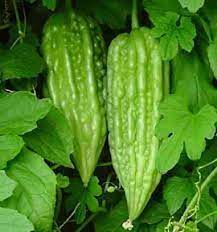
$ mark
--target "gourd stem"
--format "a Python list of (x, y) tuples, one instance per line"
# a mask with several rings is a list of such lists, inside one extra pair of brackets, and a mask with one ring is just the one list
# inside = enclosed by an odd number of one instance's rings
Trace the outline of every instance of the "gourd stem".
[(71, 0), (65, 0), (65, 6), (66, 10), (68, 10), (72, 8), (72, 4)]
[(137, 28), (139, 27), (138, 16), (138, 3), (137, 1), (139, 0), (132, 0), (132, 20), (131, 18), (132, 22), (131, 21), (132, 25), (132, 29)]

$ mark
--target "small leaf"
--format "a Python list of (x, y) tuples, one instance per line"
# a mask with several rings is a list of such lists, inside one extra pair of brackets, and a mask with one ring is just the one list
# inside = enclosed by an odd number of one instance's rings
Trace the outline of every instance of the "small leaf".
[(2, 201), (6, 199), (12, 195), (15, 188), (17, 184), (14, 180), (10, 179), (6, 174), (5, 171), (0, 171), (0, 201)]
[(180, 26), (178, 28), (178, 33), (177, 37), (181, 48), (185, 50), (186, 51), (191, 52), (192, 49), (194, 45), (194, 43), (193, 39), (196, 35), (196, 30), (194, 25), (188, 17), (181, 17), (180, 22)]
[(14, 93), (8, 94), (0, 98), (0, 134), (23, 134), (32, 130), (37, 127), (36, 122), (46, 116), (49, 111), (51, 106), (51, 102), (49, 99), (45, 99), (39, 100), (32, 94), (28, 92), (19, 91)]
[(164, 198), (166, 201), (170, 214), (172, 215), (177, 212), (178, 209), (180, 209), (186, 199), (189, 201), (190, 200), (191, 200), (195, 192), (195, 187), (191, 180), (187, 178), (173, 177), (171, 178), (169, 178), (164, 188), (164, 193), (163, 191)]
[(17, 211), (12, 209), (2, 208), (0, 206), (0, 231), (9, 232), (15, 231), (18, 232), (29, 232), (34, 231), (34, 228), (32, 224), (27, 218), (27, 217), (23, 215), (18, 213)]
[(0, 59), (0, 76), (2, 80), (4, 80), (16, 78), (24, 78), (35, 77), (40, 73), (41, 73), (44, 67), (44, 62), (37, 52), (34, 46), (31, 45), (26, 43), (21, 43), (17, 45), (11, 50), (5, 51), (1, 54)]
[(97, 199), (90, 193), (88, 192), (86, 195), (86, 202), (88, 209), (92, 212), (97, 212), (99, 208), (99, 204)]
[(86, 204), (80, 204), (77, 210), (76, 209), (75, 218), (77, 224), (81, 224), (85, 219), (86, 217), (86, 213), (87, 209), (86, 208)]
[[(78, 204), (79, 204), (77, 211), (76, 209), (75, 218), (77, 224), (78, 224), (82, 223), (86, 216), (87, 208), (92, 212), (97, 212), (99, 208), (99, 204), (98, 200), (95, 196), (99, 196), (102, 194), (102, 190), (100, 185), (98, 184), (99, 180), (96, 176), (92, 176), (90, 180), (88, 186), (85, 188), (81, 180), (77, 178), (72, 179), (69, 188), (66, 189), (66, 193), (70, 195), (66, 198), (66, 206), (68, 210), (69, 211), (73, 211)], [(67, 207), (70, 203), (71, 207)]]
[(183, 8), (187, 8), (190, 12), (194, 13), (198, 11), (204, 4), (205, 0), (179, 0), (180, 3)]
[(102, 189), (100, 185), (99, 186), (99, 181), (97, 177), (96, 176), (92, 176), (94, 177), (91, 177), (90, 182), (89, 180), (88, 191), (94, 196), (100, 196), (102, 193)]
[[(169, 60), (173, 58), (177, 55), (179, 46), (183, 49), (189, 52), (191, 51), (194, 45), (194, 41), (193, 40), (196, 35), (196, 29), (194, 24), (192, 23), (190, 18), (188, 17), (181, 16), (174, 12), (167, 12), (165, 13), (160, 15), (158, 14), (151, 18), (155, 27), (152, 30), (153, 36), (159, 38), (160, 38), (160, 44), (162, 56), (164, 60)], [(181, 24), (177, 25), (177, 23), (179, 20)]]
[(15, 158), (21, 150), (24, 145), (23, 139), (20, 137), (16, 135), (3, 135), (1, 136), (0, 137), (0, 169), (2, 169), (6, 167), (8, 161), (9, 161)]
[(178, 41), (175, 34), (173, 33), (168, 33), (160, 39), (160, 43), (161, 53), (164, 60), (169, 60), (170, 58), (174, 58), (178, 52)]

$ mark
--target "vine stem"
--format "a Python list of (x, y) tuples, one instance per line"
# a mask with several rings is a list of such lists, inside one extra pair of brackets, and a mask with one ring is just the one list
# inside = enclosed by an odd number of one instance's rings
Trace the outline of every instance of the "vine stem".
[(66, 10), (68, 10), (72, 8), (72, 4), (71, 0), (65, 0), (65, 6)]
[(59, 188), (57, 188), (57, 201), (55, 215), (55, 220), (57, 220), (60, 212), (62, 201), (62, 190)]
[(91, 216), (87, 218), (85, 222), (84, 220), (84, 223), (74, 232), (81, 232), (94, 218), (98, 215), (98, 211), (97, 213), (90, 215)]
[(3, 30), (8, 28), (12, 25), (8, 23), (9, 24), (6, 24), (0, 25), (0, 30)]
[(131, 18), (132, 22), (132, 29), (137, 28), (139, 27), (138, 16), (138, 3), (137, 1), (139, 0), (132, 0), (132, 20)]
[(23, 39), (23, 34), (21, 26), (21, 23), (18, 10), (17, 7), (16, 0), (12, 0), (13, 5), (16, 19), (17, 23), (19, 38), (19, 39), (22, 43)]
[(49, 168), (53, 169), (51, 170), (55, 170), (61, 166), (62, 165), (56, 164), (55, 164)]
[[(197, 192), (192, 199), (182, 216), (180, 220), (179, 221), (178, 225), (183, 225), (186, 221), (188, 218), (189, 213), (194, 207), (197, 202), (198, 196), (199, 198), (199, 193)], [(215, 167), (215, 168), (207, 177), (202, 184), (200, 190), (202, 192), (210, 182), (217, 174), (217, 167)], [(180, 227), (178, 226), (176, 226), (173, 231), (174, 232), (178, 232)], [(200, 168), (200, 169), (208, 166), (209, 165), (205, 165)], [(214, 160), (213, 162), (211, 163), (214, 163)], [(215, 161), (216, 162), (216, 159)]]
[(103, 162), (105, 163), (100, 163), (96, 166), (98, 167), (102, 167), (111, 166), (112, 164), (112, 162)]
[(69, 222), (76, 212), (77, 210), (80, 205), (80, 203), (78, 203), (73, 211), (69, 216), (59, 227), (60, 230)]
[(110, 173), (107, 177), (104, 190), (104, 193), (106, 193), (110, 183), (112, 177), (112, 173)]

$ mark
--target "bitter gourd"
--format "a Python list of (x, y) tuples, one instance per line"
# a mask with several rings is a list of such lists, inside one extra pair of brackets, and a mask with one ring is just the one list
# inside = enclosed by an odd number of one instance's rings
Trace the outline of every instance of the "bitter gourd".
[(90, 178), (94, 170), (103, 146), (105, 140), (106, 130), (105, 107), (103, 95), (104, 89), (103, 85), (106, 72), (106, 54), (105, 43), (102, 37), (100, 27), (90, 18), (71, 11), (55, 14), (49, 19), (45, 26), (42, 46), (42, 50), (48, 67), (48, 76), (46, 82), (47, 88), (50, 96), (57, 107), (62, 110), (68, 120), (72, 130), (73, 137), (74, 151), (73, 156), (75, 164), (78, 169), (84, 185), (87, 185)]
[(107, 82), (107, 115), (109, 135), (109, 142), (113, 165), (121, 184), (124, 188), (127, 201), (129, 214), (128, 229), (132, 221), (140, 215), (147, 203), (160, 180), (160, 175), (155, 167), (156, 153), (158, 149), (159, 142), (155, 134), (155, 127), (159, 117), (158, 107), (164, 94), (164, 65), (161, 58), (159, 44), (151, 35), (149, 29), (145, 28), (137, 28), (132, 30), (130, 34), (126, 33), (120, 35), (112, 41), (108, 51)]

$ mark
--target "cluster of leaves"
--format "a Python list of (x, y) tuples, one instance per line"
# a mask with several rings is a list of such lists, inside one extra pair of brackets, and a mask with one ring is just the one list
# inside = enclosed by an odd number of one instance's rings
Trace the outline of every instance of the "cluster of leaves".
[[(75, 228), (79, 231), (114, 232), (124, 231), (121, 225), (128, 217), (127, 207), (123, 192), (113, 170), (105, 165), (99, 165), (100, 171), (96, 170), (97, 177), (93, 175), (87, 188), (84, 187), (72, 163), (71, 156), (73, 150), (72, 135), (67, 121), (60, 111), (54, 107), (49, 99), (40, 99), (42, 88), (40, 84), (44, 74), (45, 66), (44, 61), (40, 54), (40, 40), (42, 28), (34, 30), (39, 34), (33, 34), (30, 27), (39, 27), (27, 21), (27, 25), (11, 21), (6, 33), (10, 37), (0, 45), (0, 79), (1, 83), (0, 100), (0, 231), (36, 232), (64, 231), (65, 225), (70, 224), (70, 231)], [(157, 156), (157, 169), (164, 175), (159, 187), (141, 216), (135, 222), (133, 232), (153, 232), (174, 231), (175, 226), (180, 225), (183, 232), (210, 231), (216, 231), (217, 217), (217, 184), (214, 177), (210, 182), (209, 177), (214, 173), (216, 166), (217, 140), (215, 135), (217, 118), (217, 91), (213, 83), (217, 75), (217, 6), (215, 0), (144, 0), (139, 10), (148, 14), (144, 21), (150, 26), (154, 37), (159, 39), (163, 59), (171, 64), (171, 86), (172, 94), (165, 98), (160, 107), (162, 117), (156, 128), (156, 134), (162, 141)], [(104, 27), (109, 27), (109, 33), (116, 34), (119, 29), (129, 30), (127, 20), (131, 10), (131, 0), (78, 0), (75, 5), (79, 10), (94, 17)], [(55, 0), (25, 0), (25, 4), (32, 7), (32, 11), (39, 18), (47, 17), (51, 14), (46, 8), (52, 11), (61, 6), (62, 2)], [(183, 215), (187, 217), (183, 224), (182, 220)], [(20, 30), (26, 33), (20, 37)], [(203, 189), (203, 183), (208, 183)], [(18, 5), (23, 1), (17, 0)], [(105, 156), (106, 162), (110, 158)]]
[[(35, 94), (36, 78), (44, 69), (44, 61), (40, 55), (38, 49), (39, 43), (37, 37), (27, 28), (25, 37), (21, 43), (17, 40), (18, 36), (18, 27), (14, 24), (9, 31), (9, 39), (5, 46), (1, 46), (0, 55), (0, 75), (1, 83), (0, 104), (1, 108), (0, 131), (0, 192), (0, 231), (16, 231), (20, 232), (39, 231), (48, 232), (52, 231), (55, 211), (57, 182), (60, 178), (52, 170), (44, 160), (45, 159), (56, 164), (72, 168), (73, 166), (70, 156), (73, 150), (71, 134), (68, 123), (62, 114), (54, 107), (49, 99), (38, 99)], [(45, 4), (50, 1), (44, 1)]]
[[(216, 19), (213, 15), (213, 11), (217, 12), (217, 7), (213, 8), (213, 0), (202, 1), (198, 0), (192, 1), (165, 1), (151, 0), (149, 1), (144, 1), (144, 6), (150, 16), (151, 21), (153, 25), (152, 31), (153, 35), (160, 40), (160, 45), (163, 59), (171, 62), (171, 75), (172, 79), (171, 86), (172, 92), (161, 104), (159, 109), (162, 115), (162, 117), (156, 128), (156, 134), (162, 141), (157, 156), (157, 169), (163, 174), (169, 172), (173, 176), (168, 178), (163, 186), (163, 196), (169, 212), (172, 216), (166, 226), (166, 231), (215, 231), (217, 218), (216, 213), (217, 208), (215, 190), (215, 183), (211, 182), (207, 186), (203, 188), (202, 179), (205, 184), (208, 179), (211, 170), (215, 174), (216, 148), (216, 137), (215, 139), (217, 117), (216, 104), (217, 91), (213, 83), (216, 77), (216, 55), (215, 50), (216, 30)], [(211, 167), (208, 172), (202, 171), (204, 162), (210, 162)], [(209, 147), (206, 140), (210, 140)]]

